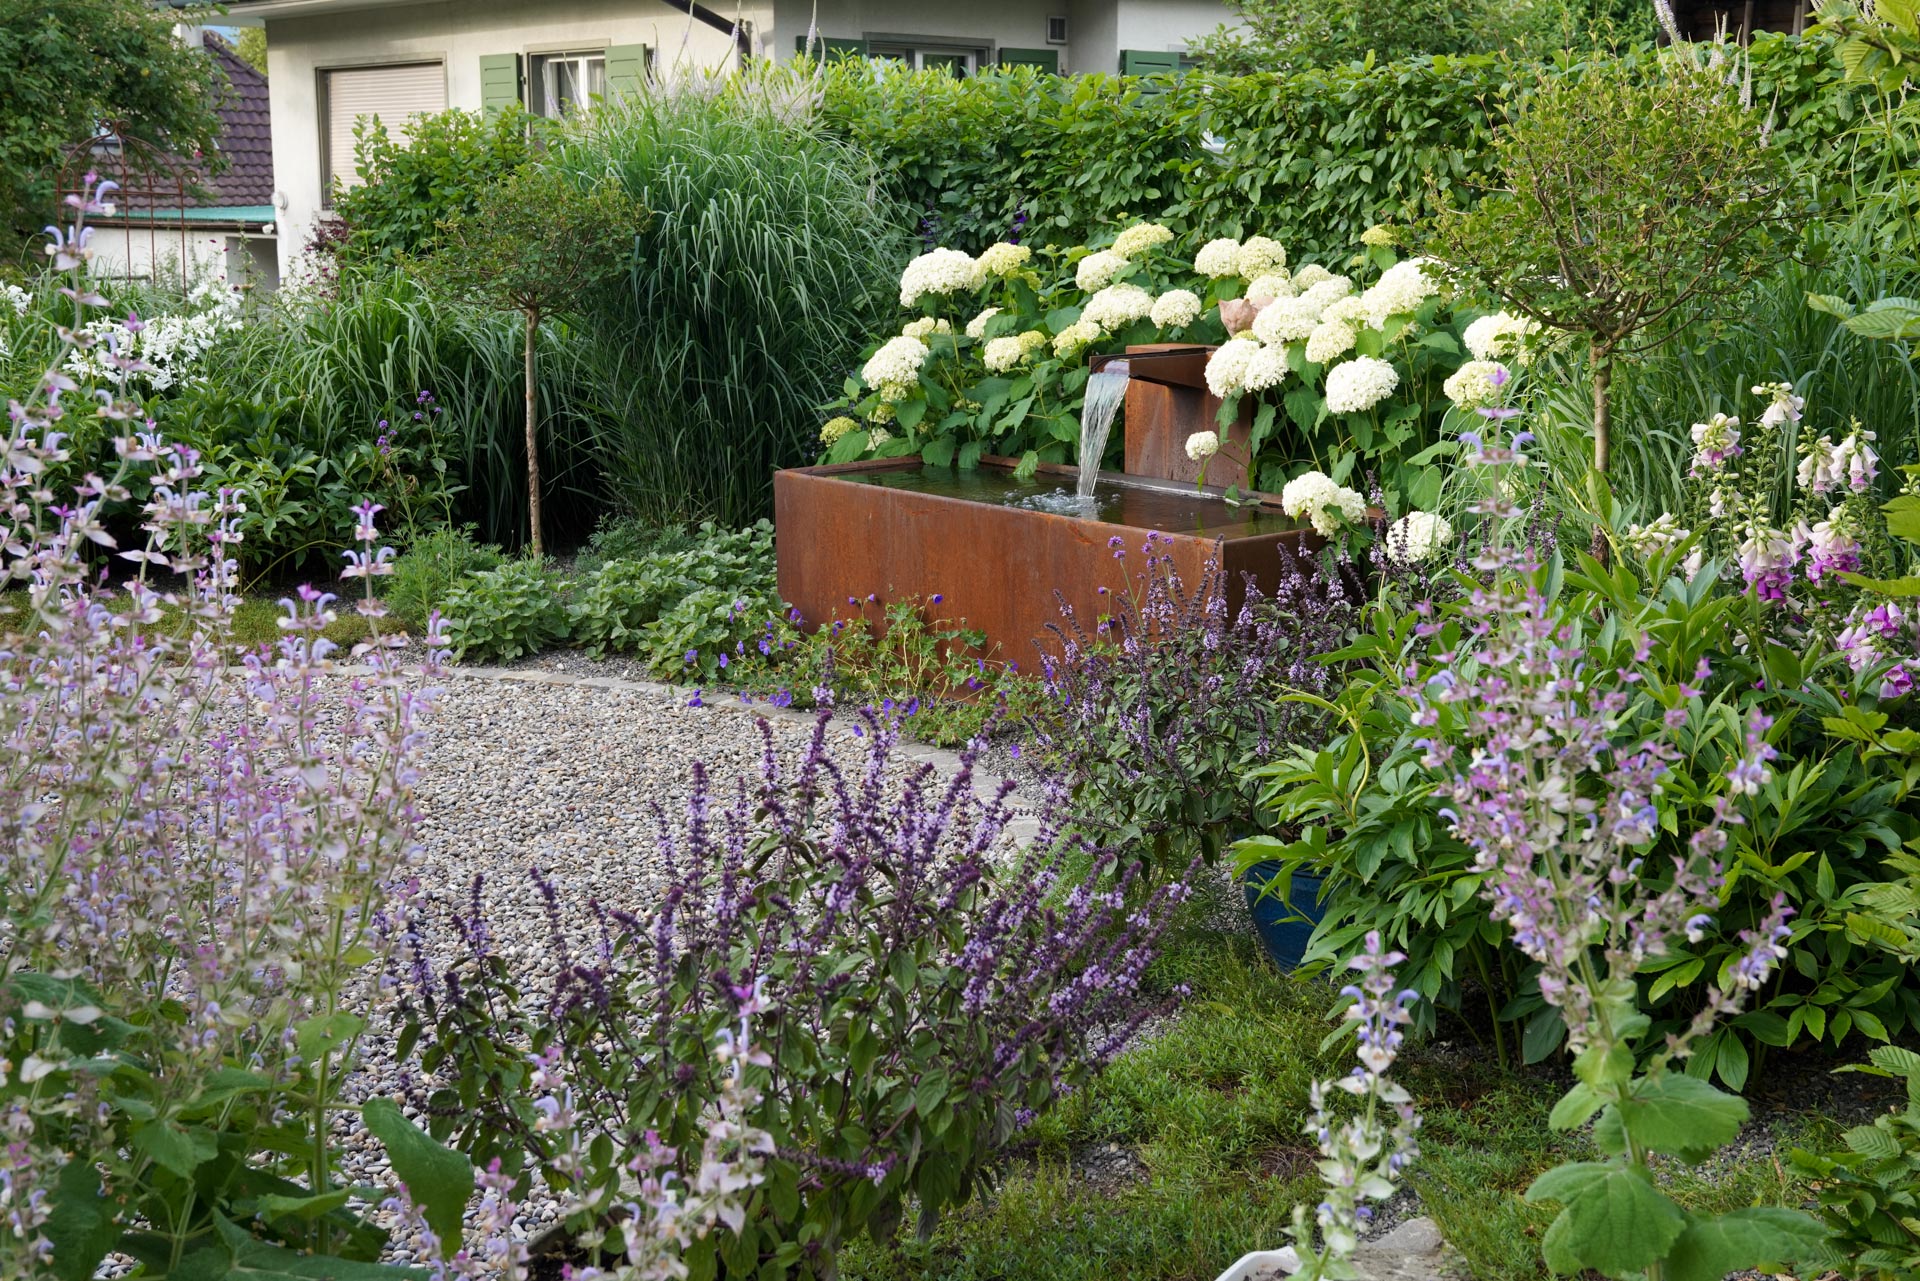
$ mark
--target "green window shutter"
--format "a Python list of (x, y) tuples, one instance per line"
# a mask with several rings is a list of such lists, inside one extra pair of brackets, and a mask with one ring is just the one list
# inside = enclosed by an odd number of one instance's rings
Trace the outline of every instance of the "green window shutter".
[(649, 79), (649, 49), (643, 44), (609, 46), (605, 55), (606, 89), (609, 98), (638, 93), (644, 89)]
[(1179, 75), (1182, 71), (1182, 56), (1176, 52), (1123, 50), (1121, 54), (1121, 70), (1123, 74), (1139, 76), (1164, 75)]
[(516, 54), (483, 55), (480, 59), (481, 101), (483, 111), (492, 114), (521, 102), (520, 81), (520, 57)]
[(1031, 66), (1045, 72), (1057, 74), (1059, 57), (1057, 49), (1025, 49), (1003, 48), (999, 50), (998, 61), (1000, 66)]
[[(868, 54), (868, 43), (862, 39), (845, 39), (816, 36), (812, 39), (817, 55), (824, 61), (848, 58), (865, 58)], [(808, 52), (808, 38), (804, 34), (796, 37), (796, 53), (803, 54)]]

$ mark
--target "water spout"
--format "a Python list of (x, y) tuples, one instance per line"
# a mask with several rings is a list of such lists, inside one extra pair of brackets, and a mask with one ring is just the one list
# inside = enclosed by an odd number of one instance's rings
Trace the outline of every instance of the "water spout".
[(1082, 414), (1077, 495), (1083, 499), (1092, 498), (1113, 420), (1124, 400), (1130, 377), (1128, 362), (1116, 359), (1088, 377)]

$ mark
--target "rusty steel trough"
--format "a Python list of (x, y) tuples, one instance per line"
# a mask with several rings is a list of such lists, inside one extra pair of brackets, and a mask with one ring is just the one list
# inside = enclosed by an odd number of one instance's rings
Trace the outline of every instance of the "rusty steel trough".
[[(1072, 466), (1044, 466), (1031, 482), (1015, 479), (1013, 460), (988, 458), (971, 471), (924, 467), (916, 457), (796, 468), (777, 472), (775, 487), (779, 591), (812, 627), (857, 613), (874, 618), (872, 607), (856, 610), (849, 601), (922, 599), (929, 619), (984, 631), (992, 656), (1028, 667), (1049, 624), (1061, 620), (1059, 593), (1087, 628), (1110, 609), (1108, 593), (1124, 590), (1145, 571), (1142, 545), (1153, 530), (1184, 583), (1198, 584), (1208, 559), (1218, 554), (1236, 606), (1245, 573), (1268, 592), (1276, 586), (1281, 566), (1278, 546), (1302, 555), (1322, 544), (1314, 531), (1282, 515), (1275, 500), (1256, 495), (1244, 506), (1229, 505), (1218, 489), (1103, 471), (1090, 514), (1012, 505), (1072, 491), (1078, 472)], [(1111, 541), (1117, 536), (1129, 554), (1117, 559)]]

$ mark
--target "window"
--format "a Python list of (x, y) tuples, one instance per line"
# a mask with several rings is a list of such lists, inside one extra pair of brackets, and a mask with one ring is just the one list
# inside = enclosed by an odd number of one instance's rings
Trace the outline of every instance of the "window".
[(868, 57), (900, 61), (913, 70), (943, 69), (961, 78), (974, 74), (986, 63), (986, 50), (981, 48), (882, 38), (868, 40)]
[(415, 115), (442, 112), (447, 106), (445, 76), (441, 63), (430, 62), (322, 71), (322, 174), (324, 197), (329, 203), (336, 183), (348, 187), (358, 183), (354, 131), (356, 122), (368, 116), (379, 120), (395, 140), (405, 140), (408, 121)]
[(530, 57), (527, 89), (529, 110), (538, 115), (556, 117), (590, 106), (593, 98), (606, 95), (607, 89), (607, 57), (604, 49), (594, 51), (535, 54)]

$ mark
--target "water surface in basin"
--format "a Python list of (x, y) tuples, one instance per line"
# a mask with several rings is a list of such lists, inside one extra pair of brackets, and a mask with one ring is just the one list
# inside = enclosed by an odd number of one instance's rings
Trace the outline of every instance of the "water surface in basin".
[(991, 505), (1027, 509), (1139, 529), (1206, 537), (1245, 537), (1292, 531), (1301, 526), (1274, 508), (1251, 505), (1233, 507), (1218, 497), (1180, 486), (1135, 484), (1103, 478), (1086, 499), (1077, 495), (1075, 477), (1045, 473), (1027, 481), (1016, 479), (1010, 468), (983, 466), (972, 470), (907, 468), (839, 473), (835, 479)]

